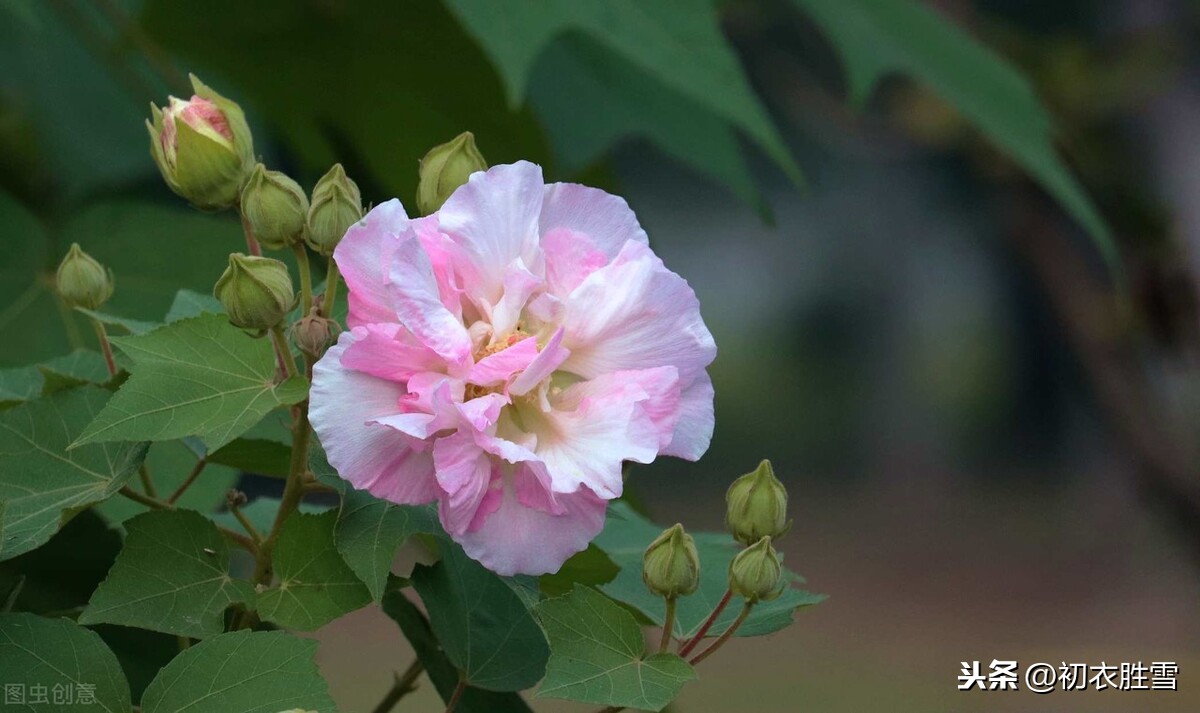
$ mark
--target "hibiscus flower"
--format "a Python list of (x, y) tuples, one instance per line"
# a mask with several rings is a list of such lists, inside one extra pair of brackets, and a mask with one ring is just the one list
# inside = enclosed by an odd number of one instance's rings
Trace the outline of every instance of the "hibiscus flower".
[(705, 370), (717, 353), (693, 290), (655, 256), (637, 219), (624, 200), (597, 189), (573, 184), (545, 184), (539, 166), (521, 161), (473, 174), (434, 215), (411, 220), (397, 199), (378, 206), (348, 231), (333, 255), (349, 289), (349, 328), (313, 369), (310, 416), (332, 466), (355, 487), (400, 505), (436, 502), (443, 527), (470, 556), (501, 575), (553, 573), (602, 529), (608, 500), (621, 496), (623, 462), (649, 463), (662, 454), (696, 461), (709, 446), (714, 422), (712, 384)]

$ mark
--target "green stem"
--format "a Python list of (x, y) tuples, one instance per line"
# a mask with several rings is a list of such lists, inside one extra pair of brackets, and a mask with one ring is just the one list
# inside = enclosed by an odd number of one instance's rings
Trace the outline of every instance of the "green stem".
[(282, 324), (278, 324), (270, 330), (276, 351), (285, 371), (284, 378), (286, 379), (298, 374), (299, 370), (289, 344), (283, 330)]
[(340, 272), (335, 260), (330, 256), (328, 263), (325, 291), (322, 303), (322, 313), (324, 317), (332, 318), (340, 284)]
[(260, 245), (254, 235), (252, 227), (246, 217), (240, 213), (240, 207), (239, 212), (241, 218), (241, 222), (249, 254), (255, 256), (262, 256), (262, 250)]
[(165, 501), (170, 504), (176, 503), (179, 499), (196, 480), (207, 465), (206, 459), (200, 457), (183, 482)]
[(300, 278), (302, 305), (302, 317), (308, 316), (312, 308), (312, 293), (311, 268), (308, 253), (303, 242), (296, 242), (292, 247), (297, 261)]
[(261, 534), (249, 519), (244, 513), (239, 505), (230, 505), (230, 511), (250, 536), (255, 543), (261, 545), (263, 539)]
[(91, 321), (93, 324), (97, 337), (110, 376), (116, 376), (118, 372), (111, 346), (106, 329), (103, 323), (96, 319), (92, 318)]
[(706, 649), (689, 660), (688, 662), (694, 666), (696, 665), (711, 655), (728, 641), (749, 615), (753, 607), (753, 603), (747, 602), (737, 618), (717, 639), (713, 644)]
[[(118, 492), (125, 497), (155, 510), (176, 510), (175, 505), (143, 494), (127, 486), (123, 486)], [(258, 554), (258, 549), (250, 538), (223, 527), (217, 527), (222, 535), (252, 554)]]
[(445, 710), (445, 713), (453, 713), (467, 686), (466, 679), (461, 676), (454, 690)]
[(419, 660), (415, 660), (402, 675), (395, 675), (395, 680), (392, 687), (376, 707), (372, 709), (372, 713), (389, 713), (404, 696), (416, 690), (417, 686), (416, 681), (425, 669)]
[(658, 651), (661, 653), (667, 651), (672, 638), (673, 629), (675, 621), (676, 611), (676, 597), (666, 597), (666, 610), (660, 643)]
[(696, 647), (709, 631), (720, 615), (730, 603), (733, 594), (731, 590), (727, 589), (724, 595), (694, 636), (684, 643), (680, 648), (678, 652), (681, 657), (685, 657)]
[(139, 467), (138, 474), (145, 494), (153, 498), (157, 498), (158, 494), (147, 464), (144, 461)]

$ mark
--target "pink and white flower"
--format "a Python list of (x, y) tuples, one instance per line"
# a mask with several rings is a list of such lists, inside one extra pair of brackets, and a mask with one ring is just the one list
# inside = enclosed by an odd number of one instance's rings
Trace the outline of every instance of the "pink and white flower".
[(622, 494), (622, 462), (651, 463), (660, 453), (696, 461), (707, 449), (713, 429), (713, 389), (706, 371), (717, 351), (687, 281), (664, 267), (625, 201), (600, 190), (573, 184), (544, 184), (539, 166), (523, 161), (476, 173), (432, 216), (410, 220), (397, 199), (378, 206), (348, 232), (333, 254), (349, 290), (349, 328), (314, 368), (310, 418), (336, 471), (354, 486), (401, 505), (437, 502), (443, 527), (471, 556), (501, 575), (555, 572), (570, 555), (583, 549), (603, 526), (607, 501)]

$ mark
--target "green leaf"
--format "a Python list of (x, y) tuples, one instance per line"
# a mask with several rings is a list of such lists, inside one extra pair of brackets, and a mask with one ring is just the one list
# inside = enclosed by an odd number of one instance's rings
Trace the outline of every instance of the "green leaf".
[(545, 637), (522, 600), (503, 579), (468, 557), (456, 543), (445, 540), (442, 547), (442, 560), (430, 567), (416, 567), (411, 579), (428, 611), (432, 627), (450, 660), (462, 673), (469, 685), (493, 691), (516, 691), (530, 687), (542, 677), (548, 653)]
[(395, 505), (376, 498), (367, 492), (346, 488), (338, 517), (335, 536), (337, 549), (347, 564), (367, 586), (374, 600), (378, 601), (383, 594), (387, 578), (399, 546), (412, 535), (417, 533), (438, 534), (442, 532), (436, 513), (432, 507)]
[(89, 386), (38, 399), (0, 413), (0, 501), (7, 501), (4, 538), (0, 545), (0, 561), (31, 550), (46, 542), (58, 529), (67, 511), (101, 501), (116, 493), (137, 470), (146, 455), (147, 443), (111, 443), (90, 445), (67, 450), (109, 399), (109, 392)]
[(145, 335), (112, 339), (113, 343), (134, 362), (133, 373), (103, 411), (78, 440), (78, 444), (135, 438), (158, 441), (197, 435), (210, 450), (216, 450), (248, 430), (273, 408), (296, 403), (304, 398), (308, 387), (303, 377), (297, 376), (275, 385), (275, 357), (269, 340), (249, 337), (219, 315), (203, 315), (167, 325)]
[[(129, 688), (116, 658), (97, 634), (64, 619), (51, 619), (25, 613), (2, 613), (0, 617), (0, 681), (23, 692), (26, 705), (19, 706), (20, 710), (49, 712), (71, 710), (76, 706), (89, 710), (97, 709), (113, 713), (128, 713), (132, 708)], [(93, 704), (76, 703), (81, 691), (95, 700)], [(35, 689), (45, 693), (46, 703), (33, 703)]]
[[(169, 496), (186, 480), (196, 463), (197, 455), (182, 441), (151, 443), (146, 461), (159, 495), (164, 498)], [(229, 468), (209, 463), (199, 477), (175, 503), (178, 508), (198, 511), (205, 514), (214, 512), (224, 504), (226, 492), (237, 484), (238, 473)], [(95, 507), (110, 523), (120, 523), (146, 511), (146, 506), (125, 498), (112, 498)]]
[[(458, 671), (446, 655), (434, 634), (427, 619), (399, 590), (388, 592), (382, 599), (382, 610), (399, 625), (404, 635), (412, 646), (443, 701), (449, 702), (459, 681)], [(533, 713), (518, 693), (489, 691), (469, 686), (463, 692), (455, 708), (456, 713)]]
[(124, 522), (127, 534), (124, 546), (106, 579), (95, 592), (79, 619), (82, 624), (105, 623), (124, 625), (195, 638), (213, 636), (224, 631), (224, 610), (233, 603), (251, 603), (254, 594), (250, 583), (232, 578), (229, 572), (229, 548), (224, 538), (212, 522), (194, 511), (150, 511)]
[(243, 472), (286, 479), (290, 466), (290, 446), (269, 439), (237, 438), (207, 456), (208, 462), (225, 465)]
[(121, 547), (121, 537), (93, 512), (87, 509), (69, 521), (45, 545), (0, 564), (0, 600), (12, 590), (18, 579), (23, 579), (20, 595), (14, 603), (14, 610), (46, 615), (52, 612), (63, 612), (84, 606), (93, 592), (106, 575)]
[(536, 695), (540, 698), (558, 698), (600, 705), (619, 706), (658, 711), (672, 701), (685, 683), (696, 678), (693, 667), (674, 653), (658, 653), (644, 657), (645, 643), (641, 628), (630, 613), (589, 587), (578, 586), (567, 595), (542, 601), (535, 610), (550, 643), (551, 653), (544, 680)]
[(142, 700), (142, 713), (277, 713), (297, 708), (318, 713), (337, 713), (314, 659), (317, 641), (297, 638), (282, 632), (259, 632), (239, 631), (210, 638), (187, 649), (164, 668), (146, 690)]
[(535, 61), (553, 40), (567, 33), (581, 33), (661, 83), (750, 136), (793, 180), (800, 181), (800, 173), (768, 115), (752, 89), (730, 45), (721, 34), (715, 6), (710, 0), (673, 0), (648, 3), (637, 0), (619, 0), (603, 3), (562, 0), (527, 0), (498, 4), (484, 0), (447, 0), (450, 7), (493, 59), (504, 80), (512, 103), (516, 104), (523, 98)]
[(345, 614), (365, 606), (371, 601), (371, 594), (337, 552), (334, 541), (334, 529), (338, 513), (332, 511), (318, 515), (295, 513), (283, 523), (273, 557), (274, 571), (280, 582), (259, 595), (257, 608), (263, 618), (285, 627), (309, 631), (314, 630)]
[(931, 9), (911, 0), (792, 0), (798, 7), (807, 12), (833, 42), (845, 64), (851, 98), (860, 103), (866, 100), (881, 77), (894, 72), (905, 73), (925, 83), (944, 100), (955, 107), (1005, 153), (1022, 166), (1087, 230), (1115, 275), (1120, 273), (1119, 255), (1109, 229), (1088, 196), (1058, 156), (1053, 145), (1053, 121), (1025, 78), (1008, 62)]
[(35, 398), (40, 395), (47, 396), (59, 391), (90, 383), (105, 384), (111, 380), (104, 358), (98, 353), (87, 350), (77, 350), (69, 354), (36, 365), (0, 370), (0, 411), (7, 405), (12, 405)]
[[(260, 497), (241, 507), (241, 512), (264, 537), (270, 530), (280, 506), (280, 501), (274, 498)], [(214, 522), (234, 530), (241, 532), (243, 527), (234, 515), (227, 511), (223, 511), (212, 516)], [(330, 506), (301, 502), (298, 507), (299, 512), (309, 514), (320, 514), (330, 510)]]
[(156, 322), (129, 319), (124, 317), (104, 312), (100, 312), (79, 307), (74, 308), (82, 314), (97, 320), (107, 327), (118, 327), (122, 333), (136, 335), (148, 332), (162, 325)]
[(40, 394), (44, 380), (40, 370), (35, 366), (27, 366), (0, 370), (0, 409), (33, 399)]
[(211, 293), (202, 293), (187, 289), (178, 291), (165, 317), (165, 322), (169, 323), (207, 313), (212, 314), (224, 314), (224, 309), (220, 302)]
[(570, 592), (576, 583), (597, 586), (611, 582), (619, 572), (619, 568), (607, 554), (594, 544), (590, 544), (587, 548), (569, 558), (556, 573), (543, 575), (539, 579), (540, 591), (548, 596), (559, 596)]
[[(649, 592), (641, 578), (643, 553), (650, 542), (663, 530), (639, 515), (623, 502), (616, 502), (610, 506), (604, 530), (594, 542), (621, 568), (616, 578), (600, 587), (604, 593), (644, 614), (653, 624), (662, 625), (665, 615), (664, 600)], [(678, 599), (674, 634), (681, 639), (695, 634), (728, 589), (727, 568), (738, 550), (731, 538), (725, 533), (693, 533), (701, 564), (700, 586), (694, 594)], [(789, 586), (778, 599), (758, 603), (735, 635), (747, 637), (768, 634), (790, 625), (795, 610), (821, 602), (825, 597)], [(710, 635), (717, 636), (735, 619), (742, 607), (742, 599), (735, 596), (711, 629)], [(787, 573), (791, 584), (799, 579), (795, 574)]]

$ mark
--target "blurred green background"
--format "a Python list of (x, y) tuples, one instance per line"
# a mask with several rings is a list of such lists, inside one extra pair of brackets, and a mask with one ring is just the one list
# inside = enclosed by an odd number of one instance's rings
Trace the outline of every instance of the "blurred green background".
[[(1193, 711), (1200, 705), (1200, 472), (1197, 460), (1200, 236), (1200, 6), (1181, 0), (947, 0), (923, 5), (1021, 70), (1053, 119), (1059, 158), (1049, 151), (1050, 129), (1020, 82), (993, 71), (881, 10), (872, 33), (831, 41), (837, 7), (890, 8), (897, 2), (819, 0), (528, 2), (1, 0), (0, 28), (0, 366), (22, 364), (63, 353), (88, 335), (51, 297), (51, 270), (73, 240), (117, 271), (111, 311), (135, 318), (159, 319), (179, 286), (206, 292), (242, 239), (234, 218), (190, 211), (164, 187), (146, 151), (148, 104), (186, 91), (190, 71), (246, 108), (263, 161), (308, 185), (339, 160), (373, 203), (395, 196), (412, 205), (418, 160), (429, 147), (470, 129), (491, 164), (527, 158), (544, 164), (548, 178), (601, 185), (628, 198), (665, 262), (693, 284), (716, 342), (717, 429), (710, 453), (697, 465), (667, 459), (635, 470), (629, 487), (657, 519), (719, 529), (726, 483), (768, 456), (793, 493), (795, 527), (783, 544), (790, 564), (831, 599), (773, 638), (732, 643), (672, 711)], [(1178, 693), (958, 693), (961, 660), (1038, 662), (1177, 661), (1181, 670)], [(320, 664), (344, 710), (369, 710), (410, 657), (398, 629), (377, 610), (363, 610), (321, 630)], [(1072, 187), (1068, 165), (1104, 218), (1106, 227), (1088, 219), (1091, 203)], [(860, 74), (900, 68), (873, 87)], [(436, 707), (427, 689), (408, 708)], [(539, 700), (538, 711), (584, 710)]]

